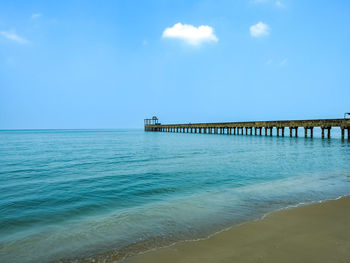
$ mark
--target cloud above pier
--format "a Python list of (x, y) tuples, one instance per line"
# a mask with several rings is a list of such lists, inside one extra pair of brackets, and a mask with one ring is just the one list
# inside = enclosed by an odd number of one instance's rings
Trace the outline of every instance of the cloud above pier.
[(28, 40), (20, 36), (14, 32), (10, 31), (2, 31), (1, 30), (0, 35), (7, 39), (12, 41), (15, 42), (22, 44), (25, 44), (29, 42)]
[(218, 42), (218, 39), (214, 33), (214, 29), (211, 27), (207, 25), (203, 25), (196, 27), (192, 25), (186, 24), (178, 23), (170, 27), (165, 29), (162, 35), (163, 38), (179, 39), (190, 45), (197, 46), (205, 42)]
[(259, 37), (268, 36), (270, 33), (270, 27), (266, 24), (260, 21), (256, 24), (251, 26), (250, 29), (250, 33), (252, 37)]
[(36, 19), (41, 17), (43, 15), (39, 13), (33, 13), (31, 16), (32, 19)]

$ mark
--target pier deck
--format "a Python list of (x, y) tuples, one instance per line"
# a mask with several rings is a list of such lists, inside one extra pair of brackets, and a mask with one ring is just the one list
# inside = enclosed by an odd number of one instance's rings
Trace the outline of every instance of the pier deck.
[(325, 131), (327, 131), (327, 137), (330, 138), (332, 128), (337, 127), (341, 129), (341, 136), (343, 140), (345, 136), (345, 131), (347, 131), (347, 136), (350, 140), (350, 119), (325, 119), (303, 120), (292, 120), (270, 121), (231, 122), (207, 123), (168, 124), (164, 124), (158, 123), (158, 118), (154, 117), (151, 119), (145, 119), (144, 125), (145, 131), (171, 132), (194, 133), (225, 134), (231, 134), (236, 135), (240, 134), (253, 135), (262, 135), (263, 129), (266, 136), (273, 134), (273, 129), (277, 129), (277, 136), (285, 136), (285, 128), (288, 128), (290, 137), (294, 136), (298, 138), (298, 128), (300, 127), (304, 128), (304, 136), (308, 138), (308, 131), (310, 131), (310, 137), (313, 137), (313, 129), (317, 127), (321, 128), (321, 132), (322, 138), (325, 138)]

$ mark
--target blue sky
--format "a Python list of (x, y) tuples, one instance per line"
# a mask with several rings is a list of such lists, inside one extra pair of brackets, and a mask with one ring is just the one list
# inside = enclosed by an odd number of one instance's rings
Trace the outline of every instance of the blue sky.
[(125, 128), (142, 127), (144, 118), (156, 115), (165, 123), (323, 118), (341, 118), (344, 112), (350, 110), (350, 2), (345, 0), (331, 1), (279, 0), (243, 0), (169, 1), (161, 0), (139, 1), (8, 1), (0, 0), (0, 129), (37, 128)]

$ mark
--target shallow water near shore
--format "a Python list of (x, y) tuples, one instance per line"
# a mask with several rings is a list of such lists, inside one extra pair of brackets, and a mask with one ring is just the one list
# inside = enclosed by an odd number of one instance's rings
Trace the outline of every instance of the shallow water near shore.
[(332, 131), (332, 139), (312, 138), (303, 138), (194, 134), (146, 132), (141, 130), (25, 130), (19, 131), (0, 131), (0, 262), (45, 262), (63, 260), (69, 262), (75, 260), (88, 261), (94, 258), (98, 260), (119, 259), (145, 250), (162, 246), (181, 240), (190, 240), (204, 237), (233, 225), (258, 218), (271, 211), (298, 204), (331, 199), (350, 194), (350, 142), (339, 139), (339, 134)]

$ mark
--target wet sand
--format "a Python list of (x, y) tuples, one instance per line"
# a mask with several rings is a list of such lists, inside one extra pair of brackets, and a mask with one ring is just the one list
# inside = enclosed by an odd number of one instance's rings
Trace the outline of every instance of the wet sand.
[(284, 210), (269, 214), (264, 219), (247, 223), (215, 235), (205, 240), (186, 242), (182, 242), (167, 248), (163, 248), (132, 257), (124, 261), (128, 263), (150, 263), (165, 262), (169, 263), (176, 262), (186, 263), (201, 262), (207, 263), (220, 262), (270, 262), (285, 262), (328, 262), (350, 262), (350, 196), (341, 198), (341, 199)]

